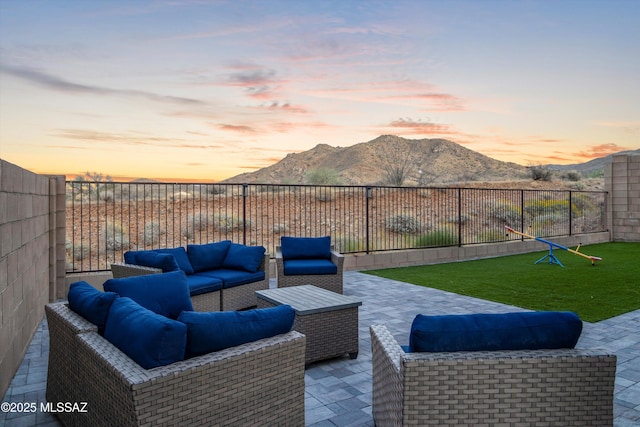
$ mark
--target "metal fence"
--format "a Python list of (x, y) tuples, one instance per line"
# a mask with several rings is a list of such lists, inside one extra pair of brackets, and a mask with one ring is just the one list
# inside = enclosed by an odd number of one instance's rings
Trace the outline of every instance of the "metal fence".
[(262, 245), (273, 255), (280, 236), (331, 236), (336, 249), (343, 253), (351, 253), (476, 244), (518, 239), (505, 233), (505, 225), (542, 237), (549, 237), (606, 231), (606, 192), (541, 190), (408, 187), (233, 184), (131, 183), (67, 181), (67, 272), (108, 271), (112, 262), (122, 262), (124, 251), (183, 246), (227, 239), (250, 245)]

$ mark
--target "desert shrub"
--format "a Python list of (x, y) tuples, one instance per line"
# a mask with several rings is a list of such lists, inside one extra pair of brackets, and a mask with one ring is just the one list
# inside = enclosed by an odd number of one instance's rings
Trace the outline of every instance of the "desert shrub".
[(520, 222), (521, 218), (521, 208), (509, 202), (498, 202), (490, 205), (488, 211), (490, 217), (498, 220), (503, 222), (507, 224), (516, 224)]
[(545, 200), (538, 200), (530, 201), (526, 202), (524, 208), (526, 213), (531, 216), (534, 217), (538, 215), (545, 215), (549, 214), (558, 213), (568, 212), (569, 203), (567, 200), (551, 199)]
[(553, 173), (549, 167), (538, 164), (536, 165), (530, 166), (531, 178), (534, 180), (547, 181), (551, 181)]
[(453, 224), (458, 224), (463, 225), (467, 224), (471, 222), (472, 218), (470, 215), (464, 214), (459, 215), (461, 216), (452, 216), (446, 221)]
[(503, 230), (491, 229), (478, 234), (478, 242), (493, 242), (505, 240), (507, 235), (506, 231)]
[(274, 224), (272, 227), (272, 232), (278, 234), (280, 234), (288, 232), (289, 228), (287, 224), (285, 223), (281, 223), (277, 224)]
[(338, 252), (360, 252), (365, 251), (366, 247), (365, 243), (360, 240), (345, 236), (341, 237), (335, 238), (335, 247)]
[(403, 214), (392, 216), (386, 219), (386, 227), (389, 231), (402, 234), (416, 234), (423, 230), (419, 220), (411, 215)]
[(322, 167), (309, 171), (306, 176), (306, 179), (309, 184), (316, 185), (340, 185), (341, 181), (340, 174), (335, 170), (330, 168)]
[(110, 251), (117, 251), (127, 249), (129, 248), (130, 242), (128, 232), (125, 226), (119, 222), (113, 222), (107, 221), (102, 228), (102, 235), (104, 239), (106, 249)]
[(590, 210), (594, 208), (594, 203), (592, 199), (586, 194), (580, 194), (576, 195), (572, 195), (571, 201), (572, 203), (572, 214), (575, 216), (580, 216), (584, 214), (584, 212)]
[(570, 170), (572, 171), (567, 171), (562, 174), (561, 177), (563, 180), (572, 181), (576, 182), (581, 180), (582, 176), (580, 173), (574, 170)]
[(141, 239), (145, 245), (151, 245), (156, 244), (159, 242), (162, 235), (165, 234), (161, 227), (161, 224), (157, 221), (150, 221), (145, 224), (141, 235)]
[(457, 233), (452, 232), (451, 230), (443, 229), (439, 229), (430, 231), (419, 236), (415, 240), (414, 245), (417, 247), (450, 246), (458, 244), (458, 240)]
[(334, 196), (334, 189), (330, 187), (318, 187), (320, 188), (316, 188), (315, 195), (316, 200), (324, 202), (327, 202), (333, 200)]
[(207, 185), (206, 190), (207, 194), (216, 195), (221, 195), (226, 194), (227, 190), (227, 186), (223, 185)]
[[(244, 228), (245, 224), (243, 220), (232, 215), (222, 214), (216, 214), (213, 219), (215, 228), (224, 233)], [(249, 221), (246, 225), (250, 227), (251, 225)]]
[(564, 216), (560, 214), (556, 213), (551, 213), (549, 214), (541, 215), (533, 219), (531, 224), (531, 228), (534, 235), (542, 236), (550, 234), (554, 229), (558, 225), (563, 225), (566, 221)]

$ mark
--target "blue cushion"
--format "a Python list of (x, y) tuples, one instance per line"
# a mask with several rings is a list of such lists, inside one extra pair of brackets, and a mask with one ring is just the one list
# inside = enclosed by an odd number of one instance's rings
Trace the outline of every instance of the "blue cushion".
[(115, 292), (124, 297), (129, 297), (144, 307), (158, 314), (174, 319), (178, 317), (183, 310), (193, 310), (186, 276), (184, 272), (180, 270), (174, 272), (127, 277), (127, 278), (110, 279), (105, 282), (103, 286), (105, 290)]
[(196, 273), (187, 277), (187, 283), (190, 295), (194, 296), (206, 293), (218, 291), (222, 289), (223, 285), (223, 281), (219, 278), (204, 276), (203, 273)]
[(330, 259), (331, 255), (331, 241), (329, 236), (314, 238), (293, 237), (281, 236), (281, 248), (283, 259), (287, 260), (292, 259)]
[(264, 257), (266, 250), (263, 246), (248, 246), (236, 243), (232, 243), (229, 248), (222, 267), (224, 268), (242, 270), (250, 272), (256, 272), (260, 266)]
[(139, 260), (139, 257), (144, 256), (149, 253), (154, 253), (169, 254), (173, 255), (178, 266), (182, 270), (187, 274), (193, 274), (194, 272), (193, 268), (190, 263), (188, 255), (183, 247), (176, 248), (169, 248), (149, 250), (131, 251), (124, 252), (124, 260), (126, 264), (142, 265)]
[(573, 348), (579, 339), (582, 329), (582, 322), (574, 312), (517, 312), (515, 313), (427, 316), (419, 314), (414, 320), (411, 329), (409, 345), (410, 352), (441, 352), (543, 349)]
[(283, 261), (284, 271), (284, 275), (306, 275), (337, 274), (337, 266), (327, 259), (294, 259), (292, 260), (287, 260)]
[(161, 253), (168, 253), (173, 255), (180, 269), (184, 271), (188, 275), (193, 274), (194, 270), (189, 260), (186, 250), (182, 247), (178, 247), (176, 248), (171, 248), (155, 249), (154, 251)]
[(257, 271), (253, 273), (241, 270), (221, 269), (209, 271), (196, 274), (221, 280), (223, 284), (223, 288), (228, 288), (264, 280), (265, 278), (265, 271)]
[(173, 254), (161, 253), (154, 251), (140, 251), (135, 255), (136, 265), (158, 268), (165, 272), (175, 271), (180, 269)]
[(187, 326), (183, 323), (169, 319), (144, 308), (129, 298), (123, 297), (115, 300), (111, 307), (107, 320), (104, 337), (142, 367), (148, 369), (173, 363), (184, 359), (187, 339)]
[(216, 351), (284, 333), (289, 332), (293, 325), (295, 313), (292, 307), (288, 305), (281, 305), (276, 307), (241, 311), (213, 312), (183, 312), (178, 319), (187, 325), (187, 358)]
[(113, 302), (119, 295), (113, 292), (102, 292), (97, 289), (85, 281), (80, 281), (71, 284), (68, 293), (69, 308), (97, 326), (99, 334), (103, 334), (107, 316), (110, 308)]
[(217, 269), (222, 267), (229, 248), (231, 244), (231, 240), (225, 240), (220, 242), (197, 245), (187, 245), (187, 254), (194, 271), (195, 273), (199, 272)]

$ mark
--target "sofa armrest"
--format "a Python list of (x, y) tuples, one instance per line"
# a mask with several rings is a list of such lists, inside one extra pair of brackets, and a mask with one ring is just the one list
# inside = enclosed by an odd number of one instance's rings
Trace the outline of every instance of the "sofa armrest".
[(133, 276), (145, 275), (152, 274), (158, 274), (162, 273), (162, 269), (131, 264), (121, 263), (112, 263), (111, 268), (112, 274), (114, 278), (123, 278)]
[(85, 380), (79, 387), (85, 391), (89, 409), (86, 418), (80, 418), (86, 425), (103, 423), (107, 420), (112, 425), (166, 424), (171, 425), (200, 425), (221, 419), (236, 425), (273, 425), (288, 422), (298, 425), (304, 425), (304, 380), (305, 336), (296, 331), (284, 334), (148, 370), (143, 369), (101, 336), (93, 333), (78, 336), (81, 346), (78, 368)]
[(341, 274), (343, 270), (344, 259), (345, 259), (344, 255), (332, 249), (331, 254), (331, 260), (337, 267), (338, 274)]
[(374, 420), (378, 426), (397, 426), (402, 425), (403, 391), (403, 383), (400, 371), (400, 361), (405, 353), (387, 328), (383, 325), (371, 325), (370, 329), (372, 352), (372, 409)]
[(45, 305), (45, 311), (49, 328), (64, 328), (66, 333), (75, 334), (87, 332), (97, 332), (97, 326), (87, 320), (69, 308), (68, 302), (58, 302)]

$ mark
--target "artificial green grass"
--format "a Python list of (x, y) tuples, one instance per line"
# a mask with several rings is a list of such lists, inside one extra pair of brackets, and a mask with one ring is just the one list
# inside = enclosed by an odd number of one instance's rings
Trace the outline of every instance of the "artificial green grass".
[(640, 309), (640, 243), (616, 242), (584, 246), (580, 249), (581, 253), (603, 258), (592, 267), (590, 260), (560, 249), (554, 249), (553, 253), (564, 266), (549, 264), (548, 258), (538, 264), (534, 263), (547, 254), (548, 250), (540, 252), (486, 259), (451, 263), (375, 270), (365, 272), (373, 275), (534, 310), (555, 310), (576, 312), (584, 321), (595, 322)]

